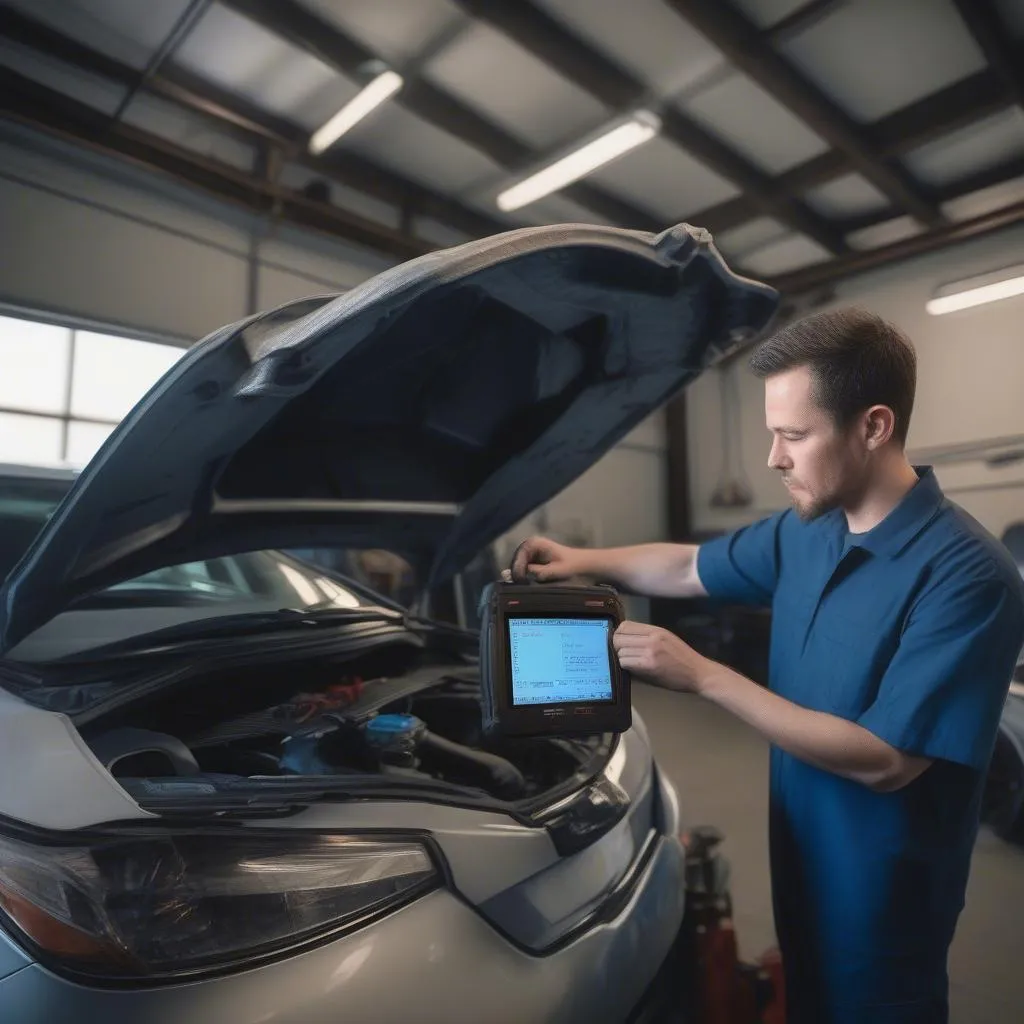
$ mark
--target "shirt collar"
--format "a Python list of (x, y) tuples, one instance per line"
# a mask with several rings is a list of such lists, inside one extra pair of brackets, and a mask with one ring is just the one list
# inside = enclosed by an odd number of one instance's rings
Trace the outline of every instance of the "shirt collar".
[(897, 506), (874, 528), (862, 534), (846, 534), (845, 548), (860, 547), (875, 555), (895, 557), (915, 538), (934, 517), (944, 501), (944, 496), (931, 466), (914, 467), (918, 475), (918, 483), (908, 492)]

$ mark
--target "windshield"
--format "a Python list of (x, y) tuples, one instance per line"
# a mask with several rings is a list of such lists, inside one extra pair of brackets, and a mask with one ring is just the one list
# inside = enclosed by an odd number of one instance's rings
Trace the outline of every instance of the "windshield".
[[(77, 603), (75, 607), (110, 607), (118, 605), (172, 606), (234, 604), (251, 600), (262, 605), (269, 602), (277, 607), (302, 609), (322, 606), (355, 607), (373, 602), (332, 577), (280, 552), (254, 552), (165, 567), (114, 585)], [(0, 579), (7, 578), (70, 488), (70, 480), (0, 477)]]
[(445, 584), (426, 591), (428, 581), (406, 559), (390, 551), (379, 549), (312, 548), (292, 552), (306, 562), (325, 567), (382, 595), (403, 608), (417, 608), (421, 613), (431, 618), (475, 631), (480, 629), (479, 603), (484, 588), (498, 577), (499, 571), (493, 549), (489, 546), (477, 554), (455, 578)]
[(70, 480), (37, 478), (9, 478), (0, 476), (0, 580), (5, 579), (21, 558), (70, 487)]
[[(290, 551), (256, 551), (161, 568), (82, 598), (8, 652), (12, 660), (38, 662), (71, 655), (173, 626), (226, 616), (272, 613), (282, 609), (325, 610), (391, 603), (409, 609), (421, 593), (422, 583), (406, 559), (379, 548), (360, 550), (332, 548)], [(11, 573), (70, 488), (73, 479), (9, 475), (0, 474), (0, 579)], [(483, 585), (495, 577), (493, 557), (488, 550), (473, 561), (459, 578), (429, 595), (424, 611), (433, 618), (472, 629), (478, 628), (477, 604)]]
[[(366, 587), (278, 551), (258, 551), (161, 568), (83, 598), (9, 652), (14, 660), (39, 661), (65, 656), (171, 626), (228, 615), (275, 612), (281, 609), (313, 609), (354, 608), (377, 604), (380, 598)], [(70, 479), (0, 476), (0, 577), (5, 578), (13, 570), (72, 485)]]

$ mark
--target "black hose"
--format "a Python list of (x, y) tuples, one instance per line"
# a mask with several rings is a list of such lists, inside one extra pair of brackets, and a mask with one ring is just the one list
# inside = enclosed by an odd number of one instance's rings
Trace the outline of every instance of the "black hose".
[(419, 751), (421, 755), (455, 764), (462, 768), (475, 768), (493, 787), (496, 794), (503, 798), (514, 798), (524, 795), (526, 788), (526, 781), (522, 773), (510, 762), (502, 757), (462, 745), (428, 731), (420, 738)]

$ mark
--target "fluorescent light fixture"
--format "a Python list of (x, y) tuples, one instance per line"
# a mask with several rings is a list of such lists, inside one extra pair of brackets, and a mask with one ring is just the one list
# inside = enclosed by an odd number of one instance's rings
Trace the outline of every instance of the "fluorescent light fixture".
[(1024, 294), (1024, 264), (945, 286), (938, 290), (935, 297), (926, 303), (926, 311), (933, 315), (941, 315)]
[(318, 155), (335, 143), (339, 138), (400, 90), (404, 83), (402, 76), (391, 70), (381, 73), (366, 85), (364, 89), (318, 130), (313, 135), (309, 144), (311, 154)]
[(653, 138), (661, 128), (660, 118), (648, 111), (638, 111), (627, 121), (616, 126), (501, 193), (497, 198), (497, 205), (503, 212), (511, 212), (531, 203), (576, 181)]

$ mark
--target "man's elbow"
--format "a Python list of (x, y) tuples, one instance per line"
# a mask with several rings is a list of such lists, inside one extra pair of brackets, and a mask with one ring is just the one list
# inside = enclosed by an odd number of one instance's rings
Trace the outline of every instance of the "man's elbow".
[(901, 790), (917, 779), (932, 763), (931, 759), (905, 755), (897, 752), (897, 756), (888, 760), (885, 765), (871, 772), (864, 772), (858, 780), (874, 792), (883, 793), (892, 793)]
[(895, 770), (887, 770), (880, 772), (874, 773), (862, 779), (862, 783), (874, 792), (879, 793), (893, 793), (905, 787), (912, 779), (907, 778)]

